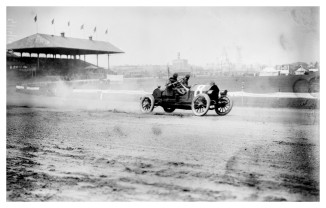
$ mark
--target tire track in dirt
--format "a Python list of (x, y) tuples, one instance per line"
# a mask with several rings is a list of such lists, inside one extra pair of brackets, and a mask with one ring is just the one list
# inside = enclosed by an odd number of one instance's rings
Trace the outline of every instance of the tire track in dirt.
[[(247, 186), (257, 190), (257, 191), (245, 200), (274, 201), (291, 201), (294, 199), (290, 196), (281, 195), (290, 189), (292, 194), (300, 194), (300, 201), (311, 201), (319, 200), (319, 182), (312, 178), (312, 170), (317, 171), (310, 164), (313, 162), (308, 160), (306, 154), (313, 152), (310, 148), (313, 144), (298, 142), (273, 141), (278, 145), (270, 145), (268, 147), (259, 145), (239, 150), (236, 155), (231, 157), (226, 164), (226, 171), (224, 175), (225, 180), (232, 184), (237, 184), (240, 186)], [(267, 189), (279, 189), (280, 193), (278, 193), (276, 197), (260, 194)], [(274, 161), (274, 156), (275, 154), (284, 159)], [(300, 167), (308, 171), (305, 174), (299, 173)], [(286, 145), (285, 147), (279, 145)], [(262, 157), (261, 155), (266, 155)]]
[[(89, 200), (100, 201), (267, 201), (318, 201), (319, 189), (316, 185), (315, 177), (306, 177), (316, 171), (315, 159), (305, 160), (319, 146), (310, 142), (309, 126), (305, 121), (301, 133), (283, 122), (278, 123), (275, 121), (266, 125), (262, 122), (249, 120), (244, 124), (242, 119), (231, 117), (224, 117), (222, 122), (221, 118), (211, 117), (203, 118), (191, 117), (144, 115), (96, 111), (89, 112), (85, 111), (48, 111), (44, 109), (13, 108), (7, 111), (7, 200), (14, 201), (85, 201)], [(303, 141), (294, 139), (299, 138), (309, 138)], [(305, 164), (304, 160), (310, 164)]]

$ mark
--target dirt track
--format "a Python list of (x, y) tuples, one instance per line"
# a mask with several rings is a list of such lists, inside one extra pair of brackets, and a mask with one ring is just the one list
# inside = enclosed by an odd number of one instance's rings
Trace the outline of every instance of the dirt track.
[[(7, 100), (7, 201), (14, 201), (319, 201), (319, 195), (319, 111), (311, 110), (244, 108), (235, 107), (230, 114), (224, 117), (216, 116), (212, 111), (205, 117), (193, 117), (190, 111), (177, 111), (172, 114), (166, 114), (160, 109), (155, 109), (153, 114), (147, 115), (138, 114), (137, 103), (125, 105), (111, 103), (105, 108), (96, 108), (84, 110), (80, 107), (80, 101), (75, 101), (72, 105), (78, 108), (52, 108), (65, 101), (52, 98), (37, 106), (46, 108), (24, 107), (17, 107), (17, 105), (30, 106), (27, 101), (23, 104), (17, 104), (17, 98)], [(35, 95), (34, 100), (41, 99)]]

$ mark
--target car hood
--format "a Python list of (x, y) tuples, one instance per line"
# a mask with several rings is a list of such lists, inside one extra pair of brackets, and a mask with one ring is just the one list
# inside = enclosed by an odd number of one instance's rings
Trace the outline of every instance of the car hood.
[(190, 89), (190, 91), (195, 91), (193, 92), (197, 91), (204, 92), (204, 91), (208, 91), (211, 87), (211, 85), (207, 85), (206, 83), (206, 85), (197, 84), (193, 85)]

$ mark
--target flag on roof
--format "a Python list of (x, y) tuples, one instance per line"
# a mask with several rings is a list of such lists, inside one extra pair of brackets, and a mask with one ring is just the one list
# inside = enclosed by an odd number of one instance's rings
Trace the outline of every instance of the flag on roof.
[(34, 18), (34, 22), (37, 22), (37, 14)]
[(96, 26), (94, 29), (94, 34), (96, 31)]
[(105, 34), (108, 34), (108, 29), (106, 29)]
[(50, 22), (53, 24), (54, 24), (54, 19)]
[(68, 21), (68, 28), (70, 25), (70, 21)]
[(83, 30), (84, 28), (84, 24), (82, 24), (80, 29)]

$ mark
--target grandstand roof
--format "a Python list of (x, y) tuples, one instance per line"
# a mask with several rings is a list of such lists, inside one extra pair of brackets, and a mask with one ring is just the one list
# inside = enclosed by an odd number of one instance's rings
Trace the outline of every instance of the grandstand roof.
[(114, 46), (110, 42), (92, 40), (86, 39), (73, 38), (61, 36), (57, 36), (37, 33), (36, 34), (29, 36), (9, 44), (7, 44), (7, 50), (11, 50), (15, 52), (41, 53), (48, 54), (63, 54), (67, 55), (100, 54), (105, 54), (124, 53), (123, 51)]

